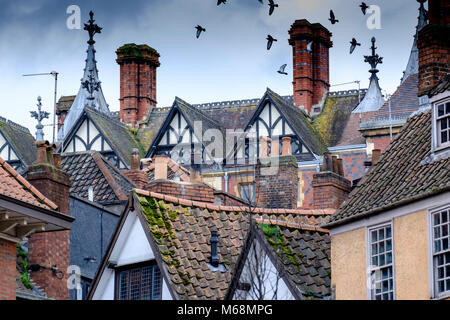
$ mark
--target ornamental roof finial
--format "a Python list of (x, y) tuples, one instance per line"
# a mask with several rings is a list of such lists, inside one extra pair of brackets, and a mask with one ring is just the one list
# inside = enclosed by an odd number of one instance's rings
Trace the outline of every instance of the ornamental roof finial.
[(44, 119), (49, 118), (49, 113), (45, 111), (41, 111), (42, 104), (41, 103), (41, 99), (40, 95), (37, 99), (38, 101), (37, 105), (38, 109), (38, 112), (34, 111), (30, 111), (31, 115), (31, 117), (37, 119), (38, 123), (36, 127), (37, 130), (36, 135), (36, 141), (42, 141), (44, 140), (43, 136), (44, 138), (43, 126), (41, 122)]
[(87, 42), (90, 46), (91, 45), (95, 44), (94, 37), (94, 35), (98, 33), (99, 35), (101, 32), (102, 28), (100, 27), (96, 24), (94, 24), (95, 20), (93, 19), (94, 15), (94, 14), (91, 10), (89, 14), (90, 16), (90, 20), (87, 22), (90, 24), (84, 24), (84, 30), (88, 31), (89, 35), (89, 41)]
[(376, 52), (377, 47), (375, 46), (376, 40), (376, 39), (374, 36), (371, 40), (372, 44), (371, 51), (372, 49), (372, 55), (370, 56), (364, 56), (365, 60), (365, 62), (367, 62), (371, 65), (371, 69), (369, 72), (373, 74), (371, 75), (374, 75), (380, 71), (376, 68), (378, 64), (382, 64), (383, 57), (380, 57)]

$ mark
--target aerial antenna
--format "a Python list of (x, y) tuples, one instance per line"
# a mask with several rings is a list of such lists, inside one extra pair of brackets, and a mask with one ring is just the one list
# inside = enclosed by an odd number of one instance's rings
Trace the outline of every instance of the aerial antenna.
[(26, 74), (22, 75), (25, 76), (39, 76), (50, 75), (54, 77), (55, 79), (54, 102), (53, 123), (53, 142), (54, 144), (56, 140), (55, 140), (56, 120), (56, 110), (57, 88), (58, 72), (54, 71), (48, 73)]

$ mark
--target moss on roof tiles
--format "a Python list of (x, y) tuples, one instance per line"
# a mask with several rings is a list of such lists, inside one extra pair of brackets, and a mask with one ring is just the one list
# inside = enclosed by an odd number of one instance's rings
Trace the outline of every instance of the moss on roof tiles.
[(31, 165), (36, 159), (37, 151), (35, 144), (35, 139), (28, 130), (28, 129), (20, 127), (20, 126), (10, 122), (6, 122), (0, 119), (0, 129), (1, 133), (5, 136), (6, 140), (11, 144), (13, 148), (17, 153), (20, 158), (24, 161), (27, 166)]

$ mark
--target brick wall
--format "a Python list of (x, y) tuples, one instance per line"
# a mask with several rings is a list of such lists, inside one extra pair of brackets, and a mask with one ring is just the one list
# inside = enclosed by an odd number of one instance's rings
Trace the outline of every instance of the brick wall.
[(147, 173), (141, 170), (129, 170), (127, 171), (123, 171), (122, 173), (127, 177), (135, 184), (137, 188), (145, 190), (148, 190), (149, 187), (148, 182), (149, 178)]
[(341, 204), (345, 201), (348, 195), (351, 191), (351, 185), (350, 181), (339, 175), (333, 172), (321, 172), (314, 175), (314, 178), (312, 183), (313, 187), (314, 199), (314, 209), (320, 209), (339, 208)]
[(138, 121), (145, 119), (151, 108), (155, 108), (157, 103), (156, 98), (156, 79), (157, 67), (159, 67), (159, 54), (153, 49), (145, 45), (128, 44), (121, 47), (117, 50), (117, 62), (120, 66), (120, 117), (122, 121), (135, 127)]
[(438, 84), (445, 75), (450, 72), (450, 5), (448, 1), (434, 0), (429, 0), (429, 24), (420, 30), (418, 38), (419, 60), (419, 97), (428, 94), (428, 91)]
[(298, 185), (299, 181), (298, 176), (298, 166), (295, 157), (291, 156), (282, 156), (278, 158), (278, 166), (272, 166), (271, 168), (273, 174), (264, 174), (268, 167), (260, 164), (256, 165), (256, 172), (255, 176), (256, 186), (256, 202), (258, 207), (269, 208), (276, 208), (293, 209), (297, 208), (297, 201)]
[(0, 240), (0, 300), (16, 300), (16, 257), (17, 253), (16, 244), (13, 242), (1, 239)]
[[(67, 300), (69, 297), (69, 292), (67, 286), (67, 276), (66, 271), (69, 265), (70, 255), (69, 231), (52, 232), (33, 234), (29, 239), (29, 264), (37, 264), (49, 268), (56, 265), (57, 269), (64, 273), (64, 279), (57, 279), (50, 270), (42, 270), (31, 273), (31, 279), (45, 292), (48, 297), (60, 300)], [(69, 202), (70, 176), (51, 164), (46, 163), (30, 166), (26, 174), (26, 179), (40, 191), (45, 196), (57, 204), (61, 213), (69, 214)]]
[(149, 183), (147, 190), (153, 192), (176, 197), (189, 200), (203, 202), (214, 203), (215, 199), (214, 193), (214, 189), (206, 185), (200, 184), (194, 184), (182, 182), (173, 181), (165, 180), (157, 180)]

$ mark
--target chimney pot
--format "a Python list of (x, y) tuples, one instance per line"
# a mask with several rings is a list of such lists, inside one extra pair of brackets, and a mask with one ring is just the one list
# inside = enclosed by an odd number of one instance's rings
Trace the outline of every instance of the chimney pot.
[(167, 180), (168, 176), (168, 172), (167, 161), (168, 159), (164, 156), (156, 156), (154, 160), (155, 166), (155, 180)]
[(131, 170), (139, 170), (140, 168), (140, 158), (138, 149), (133, 149), (131, 157)]
[(372, 151), (372, 165), (375, 165), (376, 162), (379, 158), (381, 154), (381, 150), (380, 149), (376, 149)]
[(291, 137), (283, 137), (282, 140), (282, 154), (283, 156), (287, 156), (292, 155)]
[(272, 140), (271, 145), (271, 157), (279, 157), (280, 155), (280, 142), (278, 138)]

